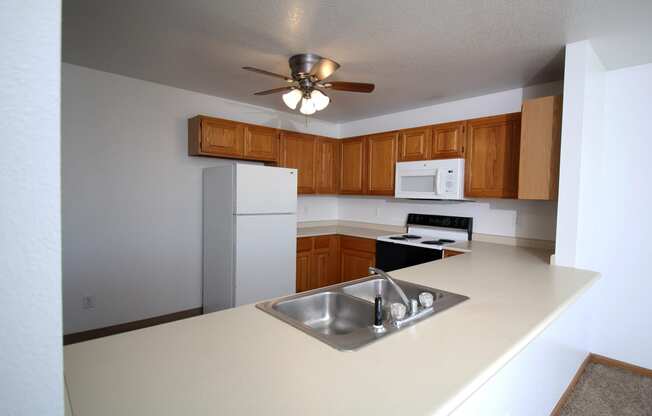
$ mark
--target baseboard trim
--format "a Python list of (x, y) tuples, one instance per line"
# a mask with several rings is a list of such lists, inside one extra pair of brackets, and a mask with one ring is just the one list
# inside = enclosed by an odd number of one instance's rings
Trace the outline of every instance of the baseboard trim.
[(90, 340), (107, 336), (131, 331), (162, 324), (200, 315), (202, 314), (202, 308), (200, 307), (168, 314), (125, 323), (86, 331), (69, 334), (63, 336), (63, 344), (67, 345)]
[(578, 382), (585, 371), (587, 366), (591, 363), (614, 367), (623, 369), (645, 377), (652, 377), (652, 369), (649, 369), (596, 354), (592, 353), (589, 353), (578, 369), (576, 373), (566, 388), (560, 399), (551, 413), (550, 416), (559, 416), (561, 410), (569, 399)]

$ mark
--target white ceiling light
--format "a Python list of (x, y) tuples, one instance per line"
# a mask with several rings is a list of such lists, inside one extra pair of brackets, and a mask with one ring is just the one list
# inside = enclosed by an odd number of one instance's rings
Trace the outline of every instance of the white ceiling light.
[(314, 103), (314, 104), (316, 111), (320, 111), (324, 109), (328, 106), (330, 102), (330, 98), (317, 89), (316, 89), (311, 92), (311, 99)]
[(315, 113), (316, 111), (315, 105), (313, 101), (314, 100), (312, 100), (308, 98), (303, 98), (301, 102), (300, 112), (305, 115), (310, 115)]
[(296, 109), (297, 105), (301, 100), (302, 96), (302, 91), (298, 89), (294, 89), (284, 94), (283, 93), (282, 98), (285, 104), (291, 109)]

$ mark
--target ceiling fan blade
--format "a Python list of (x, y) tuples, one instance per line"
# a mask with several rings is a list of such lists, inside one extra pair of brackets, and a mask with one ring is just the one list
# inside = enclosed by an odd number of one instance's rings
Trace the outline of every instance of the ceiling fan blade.
[(350, 82), (335, 81), (331, 82), (323, 83), (323, 87), (339, 91), (357, 92), (366, 93), (371, 93), (375, 88), (375, 84), (366, 83)]
[(315, 77), (316, 79), (320, 81), (325, 79), (332, 75), (340, 66), (337, 62), (327, 58), (322, 58), (311, 68), (310, 75)]
[(242, 69), (253, 72), (261, 74), (278, 78), (282, 79), (288, 82), (293, 82), (293, 79), (283, 75), (264, 70), (252, 67), (246, 66), (247, 67), (242, 67)]
[(281, 92), (289, 91), (295, 88), (294, 87), (288, 86), (283, 87), (262, 91), (260, 91), (253, 94), (259, 96), (264, 95), (268, 95)]

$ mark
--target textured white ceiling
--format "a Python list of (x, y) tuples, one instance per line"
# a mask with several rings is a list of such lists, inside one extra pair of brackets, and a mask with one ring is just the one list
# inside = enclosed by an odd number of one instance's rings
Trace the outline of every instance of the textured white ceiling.
[(427, 1), (365, 0), (310, 1), (306, 0), (135, 0), (127, 1), (83, 0), (63, 0), (63, 60), (70, 63), (286, 111), (279, 95), (260, 97), (250, 95), (256, 91), (282, 86), (276, 79), (243, 71), (240, 67), (248, 65), (287, 74), (287, 58), (294, 53), (311, 52), (337, 60), (342, 66), (331, 79), (376, 83), (376, 90), (371, 94), (332, 92), (333, 104), (315, 116), (328, 121), (343, 122), (428, 105), (443, 101), (561, 79), (563, 72), (563, 44), (591, 37), (607, 68), (652, 62), (652, 1), (574, 0), (523, 1), (513, 0), (431, 0)]

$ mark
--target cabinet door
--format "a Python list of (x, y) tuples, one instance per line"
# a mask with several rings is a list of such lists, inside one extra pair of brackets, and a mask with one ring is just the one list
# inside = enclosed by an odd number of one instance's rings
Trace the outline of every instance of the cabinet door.
[(515, 198), (517, 193), (519, 161), (520, 124), (520, 113), (513, 113), (504, 115), (473, 120), (469, 121), (467, 136), (465, 195), (472, 197)]
[(339, 238), (333, 234), (329, 236), (324, 236), (314, 237), (314, 248), (311, 260), (312, 272), (316, 281), (316, 287), (323, 287), (339, 283), (341, 281), (340, 277), (339, 260)]
[(364, 143), (364, 137), (353, 138), (341, 140), (340, 174), (339, 183), (339, 193), (344, 194), (355, 194), (360, 195), (364, 194), (364, 164), (365, 160)]
[(296, 274), (296, 291), (299, 292), (309, 290), (315, 286), (311, 281), (313, 274), (311, 267), (312, 247), (313, 239), (310, 237), (297, 238)]
[(248, 159), (270, 161), (277, 161), (278, 157), (279, 138), (277, 130), (271, 128), (249, 125), (245, 125), (244, 130), (244, 157)]
[(522, 109), (522, 120), (520, 148), (518, 199), (548, 200), (557, 200), (558, 188), (560, 150), (562, 96), (550, 96), (529, 100), (525, 100)]
[(397, 160), (398, 133), (393, 132), (368, 136), (366, 140), (367, 182), (366, 193), (374, 195), (394, 195), (395, 168), (395, 164)]
[(444, 249), (443, 252), (443, 258), (446, 258), (464, 254), (464, 252), (460, 252), (452, 250), (448, 250)]
[(429, 159), (431, 140), (431, 130), (429, 126), (425, 127), (403, 130), (399, 131), (398, 158), (399, 161), (406, 161), (425, 160)]
[(298, 194), (310, 194), (315, 193), (315, 169), (316, 142), (314, 136), (296, 133), (286, 132), (281, 133), (281, 155), (280, 162), (282, 167), (294, 168), (298, 169)]
[(339, 167), (340, 155), (340, 140), (318, 137), (316, 144), (316, 160), (315, 164), (316, 174), (316, 192), (320, 194), (337, 194), (338, 190)]
[(368, 268), (374, 266), (375, 262), (375, 255), (372, 253), (347, 249), (341, 249), (341, 279), (343, 282), (365, 277), (369, 275)]
[(463, 157), (465, 144), (466, 132), (466, 121), (458, 122), (439, 124), (432, 127), (431, 154), (431, 159), (458, 158)]
[(233, 157), (242, 157), (244, 145), (244, 127), (242, 124), (230, 121), (213, 118), (201, 118), (201, 151), (204, 153), (218, 156)]

